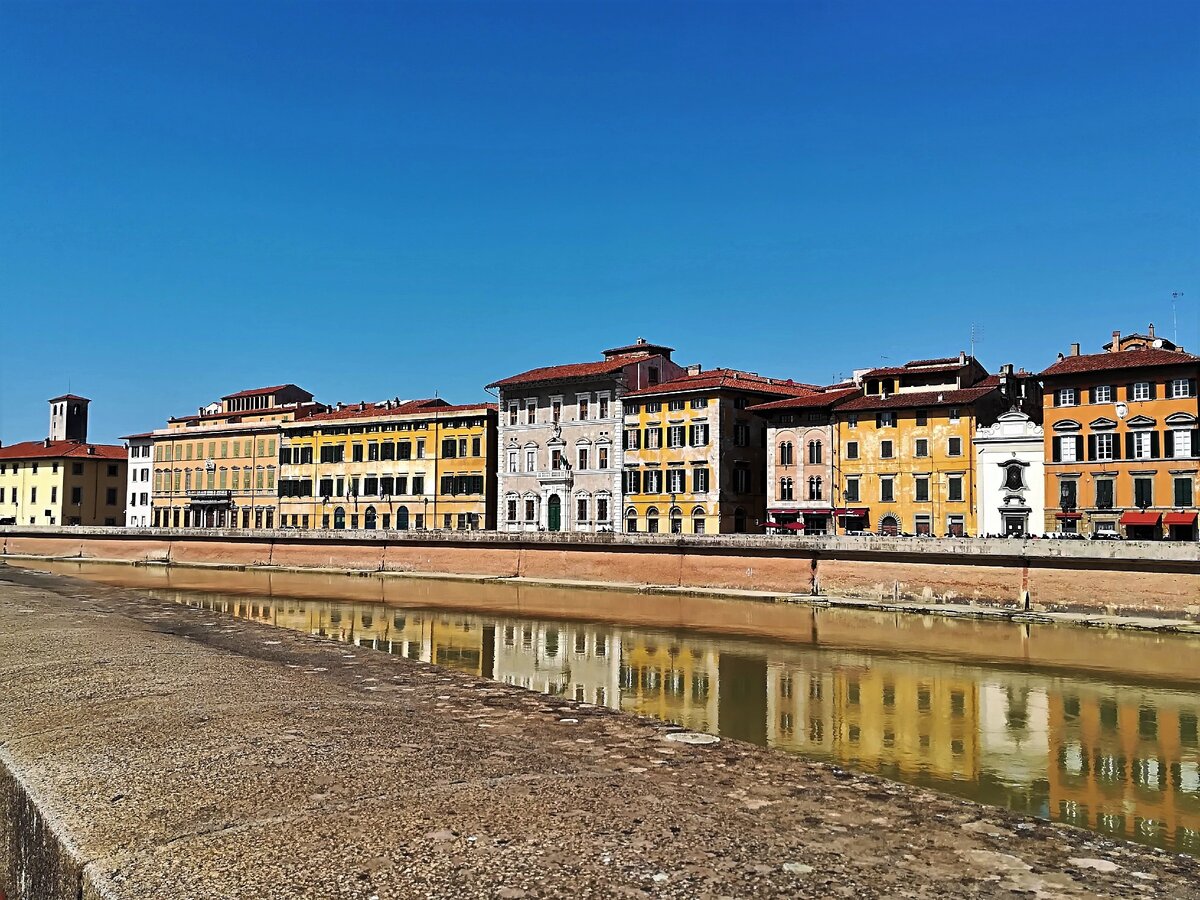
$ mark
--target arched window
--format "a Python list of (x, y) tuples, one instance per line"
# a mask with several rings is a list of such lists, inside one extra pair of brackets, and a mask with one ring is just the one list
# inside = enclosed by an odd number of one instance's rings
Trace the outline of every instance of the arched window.
[(410, 526), (409, 521), (409, 511), (407, 506), (401, 506), (397, 511), (397, 528), (400, 530), (408, 530)]
[(647, 509), (646, 517), (647, 521), (647, 533), (659, 533), (659, 512), (657, 507), (651, 507)]
[(813, 440), (808, 443), (808, 460), (809, 464), (819, 464), (822, 462), (823, 450), (823, 445), (821, 441)]
[(746, 512), (743, 507), (739, 507), (735, 510), (734, 517), (734, 533), (745, 533), (747, 529), (747, 521)]
[(808, 500), (822, 500), (823, 487), (822, 478), (818, 477), (810, 477), (809, 482), (809, 491)]
[(683, 532), (682, 521), (682, 510), (678, 507), (672, 507), (669, 512), (670, 526), (670, 532), (673, 534), (680, 534)]
[(340, 506), (335, 508), (333, 521), (335, 529), (344, 529), (346, 526), (346, 513), (343, 507)]
[(377, 526), (377, 512), (375, 506), (368, 506), (365, 512), (364, 519), (364, 527), (369, 530), (374, 530)]
[(696, 507), (691, 511), (692, 525), (692, 534), (704, 534), (706, 530), (706, 519), (704, 509), (700, 507)]
[(792, 442), (786, 441), (779, 444), (779, 465), (784, 466), (789, 466), (793, 465), (794, 449)]
[(625, 511), (626, 525), (626, 532), (631, 533), (636, 533), (638, 529), (637, 526), (637, 512), (635, 508), (630, 507)]
[(780, 479), (779, 500), (794, 500), (794, 484), (793, 479), (789, 477)]

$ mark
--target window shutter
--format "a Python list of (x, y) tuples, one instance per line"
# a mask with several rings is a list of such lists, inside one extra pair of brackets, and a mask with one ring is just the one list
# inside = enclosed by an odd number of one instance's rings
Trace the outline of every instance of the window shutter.
[(1075, 443), (1075, 454), (1076, 460), (1084, 460), (1084, 440), (1081, 435), (1077, 435), (1074, 437)]
[(1149, 385), (1149, 399), (1156, 399), (1157, 395), (1157, 383), (1154, 381), (1150, 381), (1148, 387)]
[(1061, 442), (1062, 438), (1056, 435), (1052, 440), (1052, 445), (1053, 449), (1052, 460), (1054, 462), (1060, 462), (1062, 454), (1061, 449)]
[(1125, 459), (1134, 459), (1134, 434), (1128, 431), (1125, 435)]
[(1087, 460), (1091, 461), (1096, 459), (1096, 453), (1097, 439), (1095, 434), (1089, 434), (1087, 438)]
[(1120, 435), (1113, 431), (1112, 450), (1112, 456), (1113, 460), (1117, 460), (1122, 459)]
[(695, 439), (695, 425), (688, 425), (688, 445), (692, 447), (696, 446)]
[(1163, 433), (1164, 449), (1164, 458), (1173, 458), (1174, 454), (1174, 445), (1173, 434), (1171, 430), (1167, 430)]
[(1192, 378), (1187, 380), (1188, 388), (1188, 397), (1196, 397), (1197, 393), (1197, 378)]
[(658, 436), (658, 445), (661, 449), (664, 445), (664, 428), (660, 427), (656, 429)]
[(1056, 388), (1051, 391), (1052, 403), (1053, 407), (1057, 407), (1060, 405), (1059, 401), (1060, 397), (1059, 390)]
[(1200, 429), (1193, 429), (1191, 433), (1191, 455), (1193, 458), (1200, 457)]
[[(1134, 387), (1133, 383), (1128, 383), (1126, 386), (1126, 400), (1132, 402), (1134, 399)], [(1133, 454), (1129, 454), (1130, 456)]]
[[(1088, 395), (1089, 403), (1096, 403), (1096, 387), (1092, 387), (1088, 389)], [(1091, 458), (1090, 454), (1088, 458)]]
[(1160, 435), (1158, 431), (1152, 431), (1150, 434), (1150, 450), (1151, 458), (1157, 459), (1160, 458)]

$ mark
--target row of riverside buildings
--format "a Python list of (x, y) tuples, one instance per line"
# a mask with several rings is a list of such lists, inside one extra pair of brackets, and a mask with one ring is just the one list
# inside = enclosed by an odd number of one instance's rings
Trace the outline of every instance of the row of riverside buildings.
[(0, 523), (27, 525), (117, 525), (157, 528), (570, 531), (696, 535), (771, 531), (804, 534), (880, 533), (938, 537), (1051, 534), (1196, 541), (1200, 480), (1199, 358), (1154, 333), (1152, 324), (1145, 334), (1114, 334), (1100, 353), (1081, 354), (1078, 343), (1038, 374), (1006, 365), (993, 374), (967, 354), (860, 370), (841, 383), (822, 386), (731, 369), (678, 365), (671, 348), (642, 340), (603, 352), (601, 359), (532, 369), (488, 384), (498, 402), (454, 405), (438, 398), (323, 404), (292, 383), (234, 393), (152, 431), (128, 436), (124, 447), (86, 443), (88, 400), (70, 394), (52, 400), (49, 438), (0, 448)]

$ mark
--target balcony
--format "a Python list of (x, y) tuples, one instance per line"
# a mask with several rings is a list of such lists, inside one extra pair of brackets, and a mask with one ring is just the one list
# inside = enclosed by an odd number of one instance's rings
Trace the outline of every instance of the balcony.
[(231, 504), (233, 492), (229, 490), (218, 490), (196, 489), (186, 492), (191, 503), (199, 505), (212, 505)]

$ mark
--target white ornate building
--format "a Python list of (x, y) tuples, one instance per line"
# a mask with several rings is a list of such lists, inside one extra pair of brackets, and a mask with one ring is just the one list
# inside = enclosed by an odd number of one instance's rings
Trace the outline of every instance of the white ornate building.
[(1022, 536), (1041, 531), (1044, 523), (1044, 445), (1043, 428), (1023, 412), (1012, 410), (999, 416), (995, 424), (977, 427), (973, 441), (978, 479), (976, 520), (980, 535), (997, 534)]

